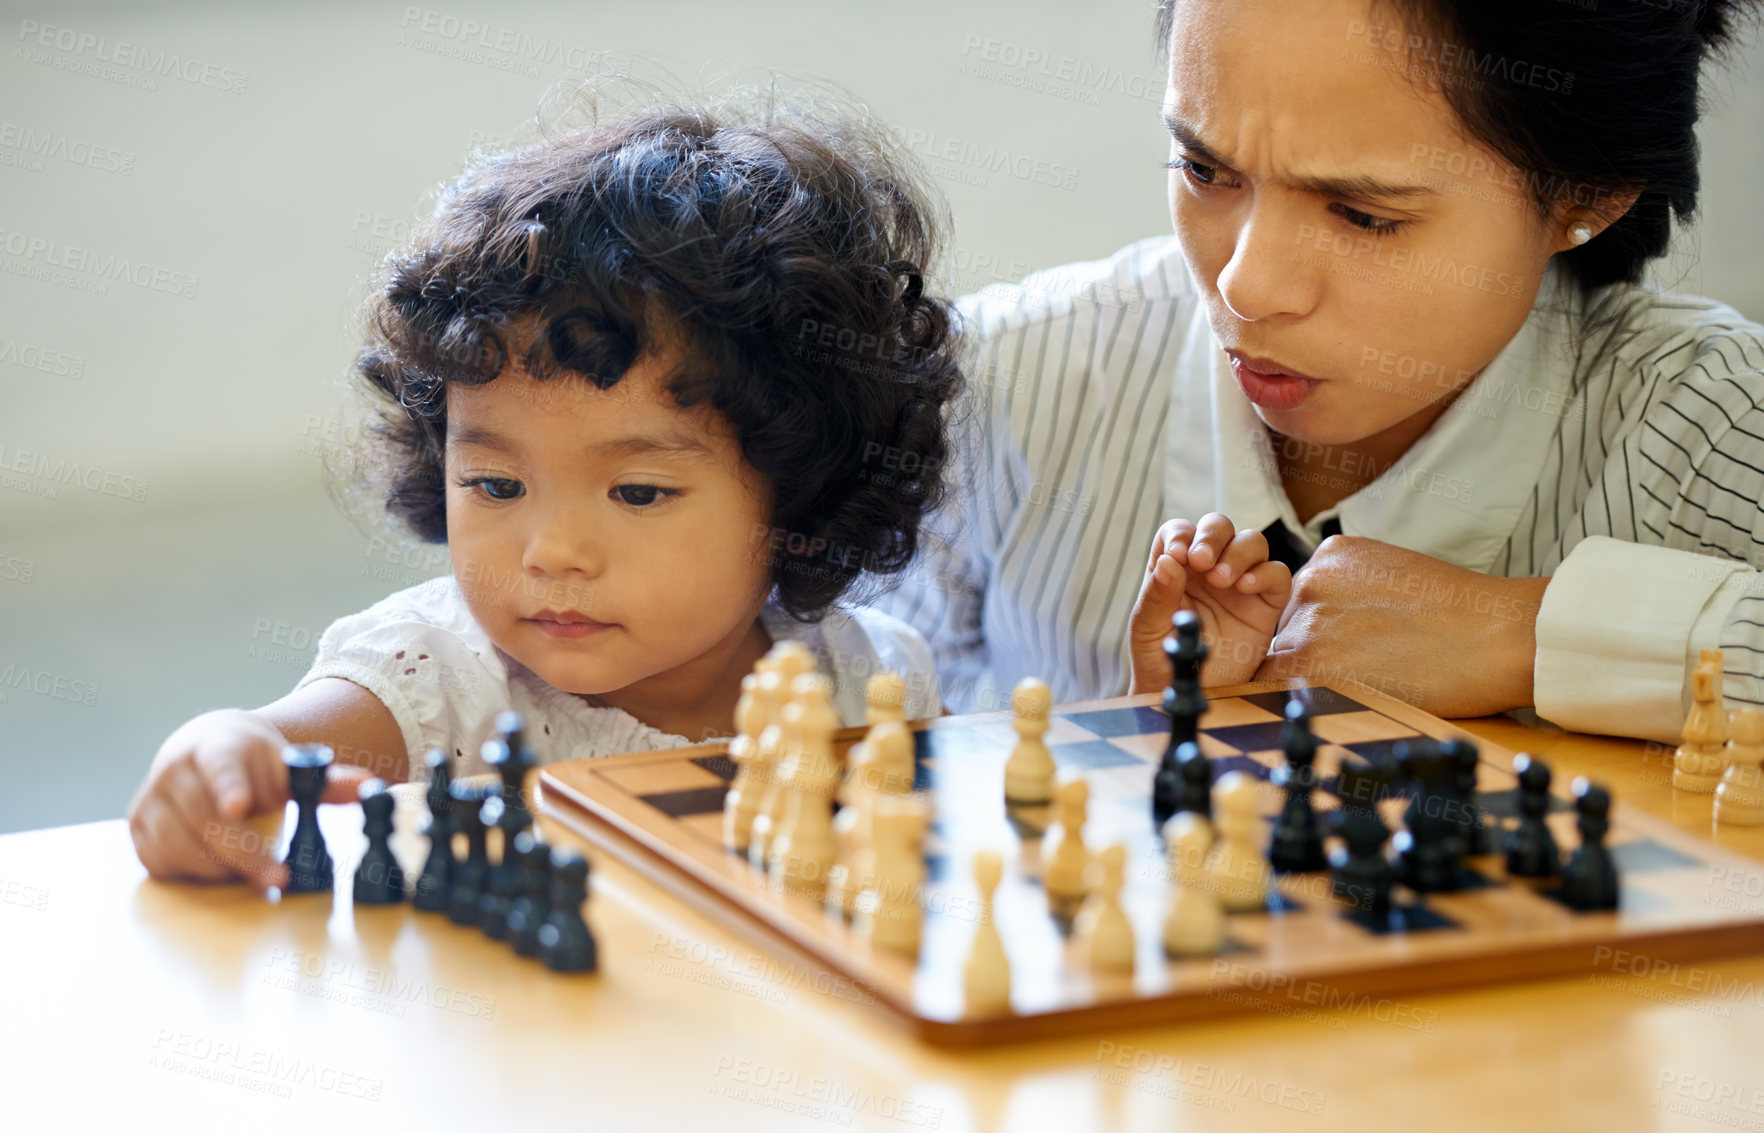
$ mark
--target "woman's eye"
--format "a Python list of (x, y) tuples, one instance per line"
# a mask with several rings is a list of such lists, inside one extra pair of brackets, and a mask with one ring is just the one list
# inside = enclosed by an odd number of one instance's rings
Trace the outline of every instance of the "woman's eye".
[(662, 498), (678, 494), (672, 490), (653, 485), (638, 485), (621, 485), (613, 490), (623, 502), (633, 507), (646, 507), (652, 505)]
[(513, 500), (524, 494), (524, 486), (520, 481), (506, 478), (476, 477), (459, 480), (460, 487), (468, 489), (478, 488), (490, 499), (501, 501)]
[(1408, 222), (1404, 220), (1396, 220), (1373, 216), (1347, 206), (1338, 204), (1334, 206), (1338, 212), (1349, 224), (1378, 235), (1387, 235), (1402, 229)]
[(1215, 184), (1216, 168), (1183, 158), (1179, 158), (1167, 163), (1169, 168), (1181, 170), (1188, 177), (1201, 184), (1210, 185)]
[[(1331, 206), (1332, 210), (1353, 226), (1376, 235), (1390, 235), (1406, 227), (1409, 221), (1377, 217), (1339, 203)], [(1179, 157), (1166, 163), (1168, 168), (1180, 171), (1186, 178), (1199, 185), (1209, 187), (1222, 187), (1228, 184), (1220, 181), (1217, 167), (1201, 163), (1190, 159)]]

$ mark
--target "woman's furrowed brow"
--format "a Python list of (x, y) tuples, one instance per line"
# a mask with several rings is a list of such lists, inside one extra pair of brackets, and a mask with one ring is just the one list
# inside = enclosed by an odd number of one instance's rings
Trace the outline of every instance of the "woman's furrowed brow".
[[(1278, 175), (1271, 178), (1277, 184), (1317, 196), (1365, 199), (1405, 199), (1420, 196), (1438, 196), (1439, 190), (1427, 182), (1404, 183), (1389, 181), (1363, 174), (1345, 175)], [(1205, 164), (1221, 165), (1233, 169), (1238, 168), (1214, 152), (1187, 123), (1166, 114), (1163, 118), (1164, 125), (1178, 143)]]

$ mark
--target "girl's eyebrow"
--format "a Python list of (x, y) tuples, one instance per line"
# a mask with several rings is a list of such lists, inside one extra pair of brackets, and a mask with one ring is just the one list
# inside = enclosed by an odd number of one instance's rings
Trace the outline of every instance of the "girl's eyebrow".
[(658, 454), (692, 459), (709, 458), (712, 454), (709, 448), (698, 439), (686, 433), (670, 431), (664, 434), (639, 434), (593, 444), (588, 447), (608, 455), (635, 455)]
[[(1278, 176), (1272, 179), (1278, 183), (1309, 194), (1327, 197), (1398, 199), (1439, 195), (1438, 189), (1426, 183), (1402, 184), (1385, 181), (1363, 174), (1335, 176)], [(1200, 159), (1202, 163), (1235, 168), (1230, 162), (1219, 157), (1201, 140), (1197, 132), (1181, 120), (1165, 114), (1162, 119), (1165, 127), (1182, 146)]]
[[(664, 455), (690, 459), (706, 459), (713, 455), (708, 447), (698, 438), (679, 430), (656, 434), (638, 434), (590, 444), (586, 450), (609, 456)], [(474, 425), (461, 425), (448, 439), (455, 446), (471, 446), (506, 454), (516, 454), (520, 448), (518, 444), (490, 428)]]
[(483, 448), (505, 453), (517, 452), (519, 446), (504, 438), (495, 431), (481, 426), (463, 425), (451, 431), (447, 439), (450, 444)]

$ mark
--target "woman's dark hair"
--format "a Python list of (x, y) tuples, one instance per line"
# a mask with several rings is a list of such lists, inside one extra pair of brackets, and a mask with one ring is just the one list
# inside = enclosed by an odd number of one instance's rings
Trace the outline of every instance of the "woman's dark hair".
[(386, 509), (426, 542), (447, 539), (443, 462), (447, 385), (491, 383), (514, 356), (535, 380), (581, 380), (612, 388), (640, 355), (680, 351), (666, 388), (679, 406), (709, 405), (732, 424), (745, 458), (772, 486), (771, 530), (753, 548), (770, 559), (780, 605), (800, 620), (815, 620), (861, 576), (896, 573), (915, 556), (922, 517), (941, 500), (946, 451), (945, 409), (961, 387), (950, 304), (922, 293), (943, 216), (909, 177), (883, 131), (854, 117), (656, 107), (506, 152), (475, 156), (407, 247), (387, 258), (355, 369), (383, 401), (372, 434), (384, 457)]
[[(1441, 89), (1468, 134), (1528, 174), (1530, 193), (1542, 216), (1555, 217), (1563, 207), (1640, 192), (1632, 207), (1588, 244), (1560, 253), (1564, 268), (1585, 292), (1613, 282), (1639, 282), (1647, 262), (1667, 252), (1674, 215), (1683, 224), (1694, 215), (1700, 183), (1695, 125), (1700, 114), (1699, 79), (1703, 58), (1731, 46), (1740, 17), (1757, 12), (1754, 0), (1370, 0), (1371, 13), (1395, 13), (1407, 52), (1421, 57), (1407, 73)], [(1167, 57), (1177, 0), (1160, 0), (1155, 18), (1159, 58)]]

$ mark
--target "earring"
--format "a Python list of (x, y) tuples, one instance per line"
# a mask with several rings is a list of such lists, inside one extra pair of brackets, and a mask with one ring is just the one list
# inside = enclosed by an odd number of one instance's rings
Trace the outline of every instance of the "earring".
[(1592, 239), (1592, 232), (1589, 225), (1579, 224), (1572, 227), (1569, 234), (1572, 243), (1577, 246), (1587, 244)]

